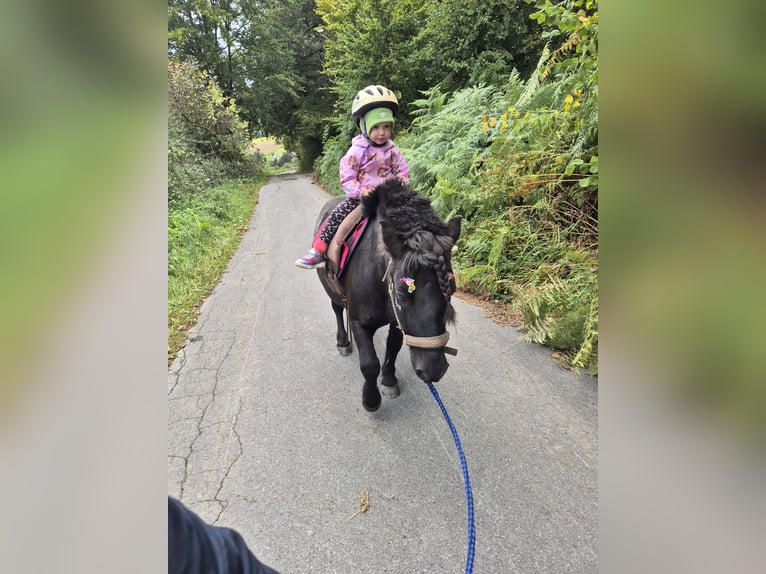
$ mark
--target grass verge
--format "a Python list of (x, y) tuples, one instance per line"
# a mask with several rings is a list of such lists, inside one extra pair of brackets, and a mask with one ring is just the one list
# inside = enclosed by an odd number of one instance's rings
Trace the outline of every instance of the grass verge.
[(258, 193), (267, 177), (261, 177), (252, 181), (227, 183), (199, 193), (186, 207), (169, 212), (168, 221), (168, 359), (169, 365), (184, 345), (189, 328), (195, 324), (202, 303), (219, 281), (240, 241), (258, 199)]

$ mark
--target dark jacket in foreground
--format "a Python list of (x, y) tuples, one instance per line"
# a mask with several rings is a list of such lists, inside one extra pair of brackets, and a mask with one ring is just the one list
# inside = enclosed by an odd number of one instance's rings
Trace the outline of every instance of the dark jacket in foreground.
[(259, 561), (248, 548), (240, 534), (233, 529), (208, 525), (201, 518), (185, 507), (178, 501), (168, 496), (168, 574), (279, 574)]

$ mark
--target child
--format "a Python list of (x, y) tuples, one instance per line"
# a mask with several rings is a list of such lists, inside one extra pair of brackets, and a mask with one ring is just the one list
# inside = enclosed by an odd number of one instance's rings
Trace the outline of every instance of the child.
[(295, 265), (302, 268), (311, 269), (322, 265), (329, 242), (343, 220), (360, 202), (360, 198), (388, 179), (396, 177), (407, 183), (409, 174), (409, 167), (401, 153), (391, 140), (394, 118), (398, 111), (398, 101), (394, 93), (381, 85), (371, 85), (358, 92), (352, 104), (352, 116), (361, 133), (354, 138), (350, 147), (340, 162), (340, 183), (347, 196), (328, 216), (324, 226), (314, 240), (313, 245), (306, 255), (296, 261)]

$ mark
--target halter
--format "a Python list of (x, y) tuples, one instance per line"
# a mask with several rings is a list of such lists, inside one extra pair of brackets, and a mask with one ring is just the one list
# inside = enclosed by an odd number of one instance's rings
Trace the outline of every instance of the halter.
[(404, 329), (401, 323), (396, 305), (396, 297), (394, 293), (394, 279), (391, 270), (393, 259), (389, 258), (388, 265), (382, 281), (388, 280), (389, 299), (391, 303), (394, 317), (399, 329), (403, 334), (405, 343), (411, 347), (427, 349), (433, 349), (444, 348), (445, 353), (453, 355), (457, 355), (457, 350), (446, 346), (450, 336), (446, 330), (440, 335), (428, 337), (418, 337), (407, 334)]

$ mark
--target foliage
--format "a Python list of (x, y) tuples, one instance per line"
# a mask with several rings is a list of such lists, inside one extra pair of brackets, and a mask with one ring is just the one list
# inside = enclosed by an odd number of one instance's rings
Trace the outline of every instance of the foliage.
[(291, 163), (294, 159), (294, 155), (288, 151), (281, 153), (275, 153), (269, 163), (270, 166), (275, 167), (283, 167)]
[(214, 155), (225, 161), (238, 161), (242, 159), (242, 151), (249, 142), (246, 123), (239, 118), (237, 106), (233, 100), (224, 96), (220, 88), (207, 72), (196, 70), (193, 65), (187, 62), (168, 61), (168, 113), (181, 124), (199, 151), (207, 155)]
[(320, 155), (322, 145), (320, 139), (310, 136), (304, 136), (299, 139), (296, 146), (296, 151), (299, 157), (299, 163), (298, 168), (300, 172), (310, 172), (316, 159)]
[(323, 55), (323, 39), (316, 29), (321, 23), (314, 11), (314, 2), (309, 0), (168, 0), (168, 49), (170, 57), (192, 61), (217, 80), (225, 95), (236, 100), (254, 135), (271, 135), (283, 137), (289, 149), (298, 150), (302, 139), (308, 137), (321, 138), (323, 118), (330, 106), (328, 93), (323, 89), (327, 79), (321, 75)]
[(186, 207), (169, 211), (168, 226), (168, 352), (171, 360), (184, 343), (187, 329), (196, 321), (199, 306), (204, 298), (210, 293), (225, 269), (229, 259), (238, 246), (243, 230), (249, 219), (258, 197), (258, 190), (263, 180), (253, 182), (230, 183), (209, 189), (195, 195)]
[(349, 117), (350, 103), (358, 90), (369, 84), (383, 84), (396, 91), (401, 101), (400, 127), (407, 127), (411, 118), (411, 106), (421, 93), (439, 85), (445, 92), (464, 87), (471, 80), (475, 82), (501, 81), (515, 66), (524, 69), (531, 68), (540, 42), (538, 28), (528, 17), (530, 10), (518, 0), (385, 0), (317, 0), (317, 12), (322, 18), (326, 40), (324, 70), (332, 82), (331, 89), (336, 99), (332, 121), (334, 134), (352, 135), (354, 127)]
[(349, 116), (349, 104), (358, 89), (373, 83), (386, 84), (396, 91), (403, 105), (398, 127), (407, 129), (411, 104), (421, 93), (439, 83), (445, 92), (464, 87), (466, 82), (500, 83), (514, 66), (524, 71), (531, 67), (540, 42), (539, 28), (528, 16), (530, 9), (519, 0), (326, 0), (168, 0), (168, 54), (174, 59), (191, 61), (218, 81), (224, 95), (235, 99), (253, 135), (273, 135), (283, 138), (286, 147), (300, 156), (300, 170), (310, 170), (326, 141), (338, 135), (350, 138), (355, 130)]
[(426, 91), (423, 99), (416, 101), (411, 133), (400, 144), (410, 164), (413, 184), (430, 195), (436, 209), (446, 217), (460, 213), (464, 218), (464, 230), (456, 260), (460, 287), (510, 302), (510, 308), (522, 314), (527, 338), (562, 350), (566, 363), (597, 373), (598, 311), (598, 221), (597, 4), (589, 0), (572, 0), (554, 5), (547, 0), (539, 0), (532, 15), (546, 27), (545, 37), (557, 46), (544, 48), (535, 70), (525, 81), (515, 71), (504, 86), (474, 86), (447, 94), (436, 88)]
[(191, 63), (168, 61), (168, 198), (171, 205), (186, 201), (190, 195), (228, 179), (250, 177), (260, 169), (260, 156), (245, 155), (244, 151), (248, 143), (246, 124), (238, 115), (238, 109), (232, 100), (223, 96), (220, 88), (206, 72), (196, 70)]
[(346, 152), (352, 140), (338, 136), (325, 142), (323, 154), (315, 162), (314, 169), (323, 185), (330, 191), (336, 195), (342, 193), (339, 176), (339, 167), (340, 161)]
[[(476, 121), (486, 108), (499, 105), (500, 91), (490, 86), (466, 88), (453, 94), (450, 99), (438, 87), (424, 92), (425, 98), (413, 102), (415, 119), (408, 135), (399, 140), (399, 145), (410, 166), (412, 185), (418, 189), (430, 189), (436, 210), (449, 216), (459, 210), (465, 214), (466, 204), (475, 200), (469, 198), (475, 186), (477, 156), (489, 143), (489, 138)], [(482, 203), (484, 198), (476, 198)]]
[(469, 86), (483, 83), (499, 85), (513, 68), (527, 74), (531, 70), (542, 45), (538, 26), (528, 16), (533, 10), (521, 0), (429, 0), (425, 3), (428, 19), (413, 43), (413, 49), (408, 60), (408, 67), (423, 75), (428, 86), (438, 85), (442, 90), (450, 92)]
[(406, 119), (406, 104), (417, 89), (426, 86), (407, 64), (412, 39), (425, 24), (427, 16), (424, 2), (416, 0), (316, 0), (317, 12), (322, 19), (325, 39), (324, 71), (331, 82), (331, 90), (335, 97), (334, 113), (332, 118), (334, 134), (353, 135), (354, 126), (350, 118), (350, 104), (357, 91), (369, 84), (384, 84), (399, 93)]

